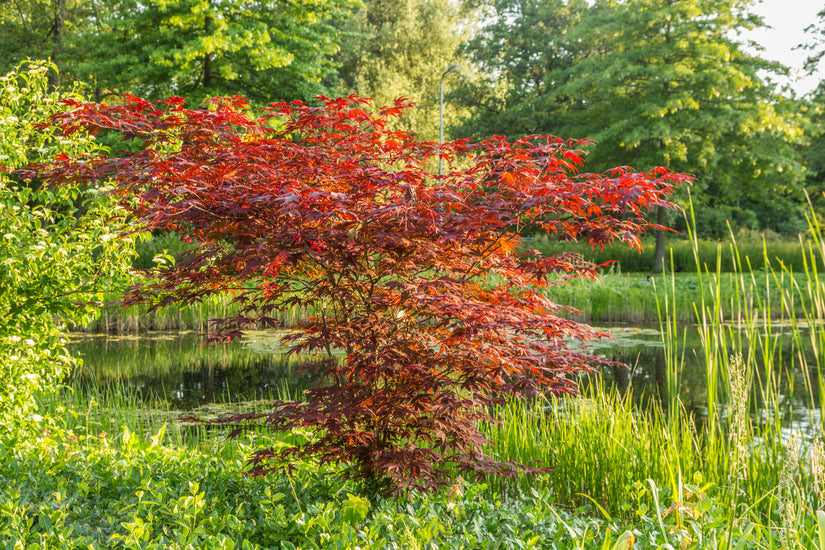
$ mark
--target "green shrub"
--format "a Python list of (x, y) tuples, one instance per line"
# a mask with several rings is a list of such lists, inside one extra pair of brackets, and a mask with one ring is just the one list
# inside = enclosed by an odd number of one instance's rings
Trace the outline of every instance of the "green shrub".
[(156, 259), (163, 261), (169, 261), (178, 257), (178, 255), (193, 247), (181, 241), (178, 235), (174, 233), (165, 233), (160, 232), (152, 235), (149, 239), (141, 241), (136, 244), (136, 255), (132, 263), (133, 268), (142, 270), (151, 268), (156, 265)]
[(33, 398), (34, 392), (55, 390), (70, 359), (57, 323), (60, 318), (81, 322), (89, 319), (94, 307), (90, 304), (102, 289), (116, 285), (130, 259), (130, 246), (116, 238), (119, 232), (111, 220), (118, 210), (117, 199), (104, 193), (103, 186), (77, 187), (68, 184), (57, 189), (42, 187), (37, 180), (25, 183), (13, 171), (33, 162), (45, 162), (60, 154), (74, 156), (96, 152), (99, 148), (88, 135), (67, 137), (36, 127), (60, 109), (59, 96), (48, 91), (46, 74), (48, 66), (31, 62), (0, 79), (0, 184), (0, 381), (0, 436), (24, 425), (40, 421)]

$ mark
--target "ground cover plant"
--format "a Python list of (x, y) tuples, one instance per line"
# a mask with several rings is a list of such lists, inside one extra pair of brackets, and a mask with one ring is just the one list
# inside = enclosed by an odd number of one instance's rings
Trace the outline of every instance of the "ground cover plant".
[[(497, 477), (484, 484), (456, 479), (446, 489), (430, 494), (411, 493), (398, 500), (362, 494), (358, 486), (309, 460), (296, 461), (293, 468), (273, 477), (250, 477), (242, 474), (246, 456), (261, 445), (284, 448), (314, 435), (305, 428), (280, 434), (249, 434), (226, 443), (222, 437), (180, 437), (169, 433), (174, 424), (155, 424), (149, 432), (136, 418), (146, 412), (146, 404), (129, 405), (112, 400), (102, 406), (125, 407), (119, 427), (104, 433), (97, 422), (86, 423), (82, 402), (70, 403), (59, 427), (0, 448), (0, 536), (5, 548), (365, 548), (479, 548), (502, 549), (529, 548), (625, 550), (655, 548), (737, 548), (741, 549), (822, 548), (820, 536), (825, 534), (825, 515), (810, 508), (806, 498), (817, 487), (792, 475), (785, 495), (757, 494), (778, 504), (769, 516), (743, 506), (733, 511), (724, 486), (686, 473), (680, 481), (677, 467), (672, 481), (655, 481), (657, 467), (677, 464), (680, 459), (654, 445), (670, 436), (646, 418), (634, 423), (632, 410), (614, 394), (556, 402), (566, 413), (554, 419), (558, 409), (547, 411), (522, 402), (503, 414), (513, 424), (508, 435), (490, 434), (497, 447), (513, 445), (529, 455), (549, 429), (575, 432), (576, 438), (548, 441), (542, 450), (556, 453), (572, 491), (595, 495), (592, 500), (571, 492), (578, 505), (533, 477), (524, 478), (522, 489)], [(593, 489), (615, 490), (616, 500), (603, 500)], [(652, 478), (636, 479), (624, 474), (627, 461), (633, 460), (632, 473)], [(550, 425), (545, 429), (536, 421), (542, 413)], [(658, 463), (648, 471), (643, 465), (651, 459)], [(777, 472), (786, 468), (784, 462), (771, 466)], [(590, 450), (610, 451), (606, 456)]]
[[(533, 135), (511, 143), (496, 137), (477, 143), (458, 141), (439, 146), (387, 128), (388, 120), (408, 107), (400, 102), (373, 113), (365, 99), (321, 99), (317, 105), (278, 104), (254, 113), (240, 97), (215, 100), (208, 109), (186, 109), (181, 98), (153, 104), (130, 96), (122, 106), (67, 102), (68, 110), (52, 119), (65, 133), (116, 131), (141, 145), (134, 153), (115, 158), (102, 156), (65, 157), (28, 174), (45, 178), (53, 185), (106, 180), (131, 199), (125, 201), (138, 231), (175, 231), (195, 246), (174, 264), (149, 271), (152, 279), (132, 290), (130, 302), (148, 300), (156, 306), (196, 302), (222, 292), (233, 292), (241, 312), (215, 322), (215, 338), (235, 338), (248, 326), (278, 326), (277, 312), (296, 306), (316, 312), (283, 338), (293, 351), (320, 355), (325, 384), (307, 392), (305, 401), (277, 404), (272, 414), (235, 417), (232, 422), (262, 421), (275, 429), (312, 425), (319, 438), (286, 451), (260, 450), (253, 457), (254, 473), (277, 472), (278, 459), (313, 456), (323, 463), (349, 463), (353, 475), (387, 489), (430, 488), (450, 482), (453, 472), (513, 474), (517, 469), (538, 470), (492, 460), (482, 450), (486, 441), (475, 425), (504, 394), (573, 393), (575, 374), (593, 369), (600, 359), (568, 349), (565, 340), (598, 338), (590, 328), (563, 317), (566, 309), (537, 291), (576, 277), (594, 277), (596, 268), (573, 253), (544, 257), (536, 251), (515, 255), (519, 232), (526, 226), (542, 229), (563, 240), (584, 239), (594, 247), (619, 240), (638, 247), (639, 234), (649, 225), (642, 215), (650, 208), (671, 206), (666, 198), (675, 185), (690, 179), (660, 168), (641, 174), (624, 167), (605, 174), (579, 174), (582, 142)], [(427, 161), (441, 157), (448, 165), (446, 177), (428, 172)]]

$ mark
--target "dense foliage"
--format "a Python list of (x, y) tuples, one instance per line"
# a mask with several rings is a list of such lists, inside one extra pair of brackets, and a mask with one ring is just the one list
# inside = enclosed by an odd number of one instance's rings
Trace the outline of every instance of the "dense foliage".
[[(805, 230), (802, 164), (795, 155), (794, 144), (805, 142), (797, 106), (781, 96), (769, 79), (771, 74), (783, 74), (784, 68), (748, 52), (736, 33), (765, 24), (750, 12), (751, 0), (681, 0), (565, 1), (497, 0), (496, 15), (468, 47), (489, 78), (465, 97), (483, 107), (468, 119), (464, 130), (481, 134), (502, 133), (512, 137), (535, 132), (552, 132), (575, 137), (586, 136), (597, 141), (590, 160), (595, 169), (603, 169), (626, 161), (644, 170), (661, 164), (697, 176), (697, 185), (691, 189), (700, 235), (720, 238), (726, 234), (726, 219), (736, 227), (765, 228), (792, 235)], [(495, 87), (505, 86), (504, 102), (495, 97)]]
[[(70, 102), (74, 110), (53, 117), (65, 132), (115, 130), (145, 144), (139, 152), (120, 158), (64, 158), (37, 173), (55, 185), (113, 177), (117, 188), (135, 196), (130, 212), (143, 229), (177, 231), (197, 245), (174, 265), (152, 271), (157, 280), (134, 290), (133, 300), (151, 300), (158, 305), (195, 302), (220, 292), (233, 292), (242, 312), (216, 323), (217, 334), (233, 339), (251, 325), (278, 326), (277, 312), (298, 305), (311, 315), (284, 338), (293, 351), (320, 355), (325, 384), (307, 393), (305, 402), (280, 404), (265, 420), (272, 426), (311, 425), (321, 434), (319, 441), (292, 450), (299, 455), (315, 454), (325, 462), (350, 462), (360, 477), (403, 487), (446, 483), (450, 470), (513, 472), (485, 456), (476, 423), (488, 417), (484, 409), (508, 393), (572, 392), (575, 383), (571, 376), (587, 370), (599, 360), (567, 349), (566, 339), (588, 340), (599, 335), (563, 317), (565, 310), (536, 290), (576, 277), (593, 277), (595, 267), (568, 253), (545, 258), (536, 251), (513, 255), (522, 228), (543, 229), (563, 240), (584, 239), (597, 247), (617, 240), (638, 246), (645, 209), (664, 205), (673, 185), (689, 178), (660, 169), (640, 174), (623, 167), (605, 175), (577, 174), (581, 143), (534, 135), (511, 144), (498, 137), (479, 143), (460, 141), (439, 147), (386, 128), (389, 119), (407, 107), (400, 103), (370, 114), (365, 99), (324, 100), (317, 106), (277, 103), (255, 117), (246, 111), (246, 103), (238, 97), (215, 102), (213, 110), (186, 110), (178, 97), (159, 105), (134, 98), (120, 107)], [(473, 165), (438, 178), (425, 170), (426, 161), (438, 155)], [(255, 471), (269, 472), (268, 460), (284, 454), (264, 450), (255, 456)]]
[(102, 289), (115, 288), (131, 258), (129, 244), (118, 240), (119, 225), (113, 225), (112, 216), (118, 212), (118, 200), (104, 192), (105, 182), (47, 188), (37, 178), (24, 183), (10, 172), (31, 162), (51, 160), (60, 155), (96, 154), (100, 149), (89, 137), (79, 132), (69, 137), (39, 126), (60, 109), (58, 94), (47, 92), (47, 65), (32, 64), (0, 78), (0, 251), (0, 381), (0, 434), (35, 420), (34, 393), (54, 391), (71, 360), (66, 354), (60, 319), (79, 322), (88, 319), (94, 308), (91, 303)]
[(34, 2), (11, 2), (0, 4), (0, 67), (29, 57), (54, 59), (61, 73), (51, 73), (53, 83), (78, 78), (91, 87), (97, 100), (124, 93), (135, 93), (154, 98), (163, 98), (167, 95), (187, 95), (195, 103), (209, 96), (243, 93), (257, 101), (308, 99), (324, 90), (321, 82), (334, 68), (332, 57), (340, 47), (339, 32), (335, 25), (355, 3), (349, 0), (308, 0), (294, 1), (272, 0), (199, 0), (102, 2), (98, 0), (38, 0)]
[[(470, 24), (477, 12), (466, 1), (456, 2), (441, 0), (366, 0), (344, 27), (346, 34), (344, 45), (338, 57), (340, 64), (336, 86), (342, 95), (356, 94), (374, 99), (377, 104), (387, 104), (399, 97), (405, 97), (416, 103), (416, 109), (394, 123), (397, 128), (415, 132), (420, 139), (434, 140), (438, 139), (439, 103), (439, 80), (445, 69), (459, 61), (458, 51), (463, 35), (456, 30)], [(455, 103), (448, 100), (445, 116), (445, 125), (458, 122)], [(466, 64), (463, 71), (473, 71)], [(448, 92), (452, 87), (448, 81), (446, 88)]]

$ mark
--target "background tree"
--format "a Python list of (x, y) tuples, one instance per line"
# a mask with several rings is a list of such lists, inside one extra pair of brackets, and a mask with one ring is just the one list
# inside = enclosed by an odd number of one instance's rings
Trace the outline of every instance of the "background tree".
[[(805, 106), (808, 110), (810, 121), (809, 134), (813, 137), (810, 146), (803, 149), (804, 160), (807, 171), (806, 187), (810, 194), (820, 216), (825, 220), (825, 199), (822, 194), (825, 189), (825, 81), (820, 81), (818, 87), (811, 93)], [(805, 68), (809, 74), (815, 74), (824, 63), (825, 51), (825, 8), (818, 13), (818, 21), (806, 28), (806, 32), (809, 36), (806, 42), (798, 47), (810, 51), (811, 55), (806, 60)]]
[[(323, 461), (350, 464), (359, 478), (393, 488), (434, 487), (449, 480), (451, 471), (513, 473), (514, 465), (497, 463), (482, 452), (486, 441), (476, 428), (490, 406), (508, 395), (573, 392), (576, 375), (602, 360), (567, 349), (566, 338), (586, 340), (600, 335), (562, 315), (567, 310), (546, 298), (539, 289), (575, 277), (594, 276), (595, 266), (570, 253), (544, 258), (538, 251), (516, 256), (517, 234), (527, 223), (566, 239), (583, 238), (597, 247), (617, 239), (638, 247), (643, 209), (663, 205), (674, 184), (686, 178), (658, 169), (648, 174), (619, 170), (611, 177), (575, 174), (581, 162), (579, 144), (547, 136), (509, 143), (498, 137), (476, 144), (460, 141), (440, 147), (388, 129), (389, 118), (405, 108), (399, 104), (373, 114), (359, 98), (328, 100), (318, 106), (280, 103), (255, 120), (238, 97), (218, 104), (214, 110), (184, 110), (176, 99), (164, 107), (133, 98), (124, 106), (81, 105), (56, 119), (66, 132), (113, 129), (142, 141), (144, 148), (123, 158), (61, 159), (40, 174), (54, 184), (114, 176), (117, 188), (131, 196), (131, 213), (145, 228), (180, 231), (197, 245), (172, 266), (155, 269), (156, 280), (134, 290), (133, 299), (165, 304), (196, 302), (212, 294), (230, 291), (241, 306), (240, 314), (216, 322), (218, 337), (233, 338), (250, 324), (277, 325), (274, 313), (297, 306), (311, 315), (283, 338), (292, 353), (316, 354), (321, 383), (297, 403), (279, 403), (270, 415), (243, 415), (231, 421), (260, 420), (277, 429), (297, 425), (313, 427), (316, 437), (287, 451), (263, 450), (255, 455), (253, 472), (270, 472), (272, 459), (311, 454)], [(441, 153), (464, 158), (472, 167), (438, 178), (425, 169), (428, 160)]]
[(36, 0), (29, 2), (11, 0), (0, 5), (0, 61), (15, 65), (27, 57), (54, 59), (65, 78), (78, 79), (92, 87), (98, 100), (113, 94), (129, 93), (158, 98), (170, 95), (187, 95), (195, 102), (212, 95), (244, 94), (261, 103), (279, 99), (308, 99), (326, 90), (321, 82), (334, 71), (333, 55), (338, 51), (340, 19), (356, 4), (355, 0), (163, 0), (106, 2), (99, 0)]
[[(825, 56), (825, 8), (817, 14), (818, 21), (812, 24), (805, 29), (806, 34), (809, 35), (804, 43), (799, 46), (802, 49), (811, 51), (811, 55), (806, 59), (805, 68), (810, 74), (814, 74), (820, 66)], [(821, 82), (819, 87), (821, 92), (824, 83)]]
[[(406, 97), (417, 103), (417, 108), (397, 123), (402, 125), (402, 129), (415, 132), (421, 139), (437, 140), (439, 124), (439, 79), (448, 66), (461, 62), (457, 54), (463, 30), (470, 30), (476, 12), (467, 1), (456, 2), (449, 0), (365, 0), (344, 27), (346, 38), (338, 58), (341, 65), (334, 82), (341, 95), (355, 94), (372, 98), (379, 104), (391, 104), (397, 97)], [(458, 117), (453, 103), (445, 108), (445, 124)], [(454, 81), (447, 84), (446, 89), (456, 86)]]
[[(557, 25), (548, 55), (539, 38), (522, 46), (523, 55), (495, 57), (484, 41), (473, 44), (472, 54), (487, 63), (489, 73), (506, 75), (513, 100), (519, 102), (497, 116), (481, 117), (480, 121), (507, 119), (510, 110), (532, 130), (593, 138), (599, 143), (591, 152), (591, 166), (599, 171), (624, 160), (641, 169), (662, 164), (698, 176), (692, 193), (697, 206), (697, 229), (702, 235), (718, 237), (726, 233), (725, 219), (737, 226), (768, 228), (789, 234), (802, 230), (802, 170), (794, 145), (801, 137), (801, 123), (791, 106), (761, 74), (783, 72), (782, 67), (745, 52), (735, 33), (763, 23), (749, 12), (751, 0), (602, 0), (590, 6), (558, 0), (539, 10), (536, 2), (501, 2), (509, 11), (488, 29), (516, 50), (525, 35), (521, 28)], [(659, 270), (664, 249), (661, 240), (657, 248)], [(489, 132), (496, 132), (477, 120), (473, 125)], [(526, 70), (532, 60), (542, 61), (537, 68)]]
[(52, 89), (59, 86), (61, 77), (65, 75), (72, 77), (66, 66), (72, 63), (66, 50), (70, 46), (66, 43), (86, 24), (89, 13), (88, 6), (81, 0), (7, 0), (0, 3), (0, 74), (4, 75), (13, 70), (25, 59), (50, 59), (57, 69), (48, 73), (49, 82)]
[(88, 74), (104, 90), (125, 91), (149, 97), (159, 98), (169, 95), (187, 95), (195, 102), (209, 96), (244, 94), (254, 101), (265, 102), (277, 99), (308, 99), (324, 90), (320, 82), (332, 69), (331, 57), (338, 49), (337, 32), (331, 22), (352, 6), (350, 0), (186, 0), (139, 2), (135, 0), (122, 0), (116, 9), (110, 10), (97, 30), (80, 37), (89, 56), (79, 70), (80, 74)]
[(470, 57), (476, 69), (475, 78), (462, 80), (461, 90), (455, 96), (470, 109), (469, 115), (462, 123), (460, 132), (473, 135), (501, 134), (513, 137), (550, 131), (563, 124), (555, 118), (563, 115), (563, 110), (547, 104), (554, 88), (568, 78), (566, 73), (578, 59), (587, 56), (587, 45), (569, 39), (568, 31), (585, 12), (589, 4), (586, 0), (493, 0), (485, 3), (484, 15), (481, 19), (484, 23), (462, 47), (464, 54)]

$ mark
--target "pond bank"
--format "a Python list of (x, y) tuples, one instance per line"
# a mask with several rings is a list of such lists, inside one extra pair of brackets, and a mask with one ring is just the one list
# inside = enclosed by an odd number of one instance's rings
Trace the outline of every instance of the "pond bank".
[[(570, 317), (581, 322), (598, 323), (658, 324), (667, 303), (670, 318), (681, 324), (697, 323), (697, 308), (716, 299), (721, 304), (724, 319), (736, 319), (743, 313), (740, 309), (769, 311), (772, 318), (781, 319), (790, 316), (788, 305), (780, 299), (784, 294), (796, 301), (796, 316), (802, 316), (801, 306), (810, 306), (811, 300), (804, 291), (807, 281), (804, 274), (772, 274), (768, 272), (706, 274), (701, 277), (695, 273), (678, 273), (671, 275), (648, 276), (636, 273), (627, 274), (606, 272), (599, 281), (579, 280), (549, 288), (547, 293), (556, 303), (577, 309)], [(103, 309), (99, 317), (87, 325), (70, 328), (82, 332), (119, 334), (149, 331), (186, 330), (207, 332), (210, 320), (233, 316), (238, 310), (230, 295), (213, 296), (198, 304), (167, 307), (150, 313), (147, 305), (125, 307), (115, 304), (117, 296), (113, 294), (106, 298), (113, 304)], [(308, 311), (293, 309), (275, 315), (286, 326), (290, 326), (309, 315)], [(730, 309), (732, 301), (739, 301), (737, 312)]]

